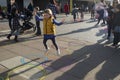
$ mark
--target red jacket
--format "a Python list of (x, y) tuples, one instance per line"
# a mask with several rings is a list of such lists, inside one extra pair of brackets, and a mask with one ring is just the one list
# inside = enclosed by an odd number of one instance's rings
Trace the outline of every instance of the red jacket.
[(70, 5), (66, 4), (64, 6), (64, 12), (69, 12), (69, 6)]

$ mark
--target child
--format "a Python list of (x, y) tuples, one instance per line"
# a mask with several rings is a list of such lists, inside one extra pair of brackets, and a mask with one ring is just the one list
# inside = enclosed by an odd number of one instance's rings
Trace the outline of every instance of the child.
[(17, 42), (18, 42), (18, 37), (20, 30), (19, 31), (20, 25), (19, 21), (18, 10), (15, 8), (13, 8), (11, 12), (12, 16), (11, 25), (12, 23), (12, 29), (10, 33), (10, 35), (9, 33), (7, 37), (10, 41), (10, 37), (13, 35), (15, 35), (14, 41)]
[(74, 8), (72, 11), (72, 13), (74, 21), (75, 22), (77, 17), (78, 9), (75, 5)]
[(47, 52), (49, 48), (48, 47), (46, 43), (47, 43), (47, 39), (48, 41), (49, 39), (53, 41), (52, 42), (55, 47), (57, 51), (57, 55), (60, 55), (60, 50), (57, 45), (56, 42), (55, 36), (56, 38), (55, 33), (56, 35), (56, 29), (55, 25), (59, 25), (58, 26), (62, 24), (63, 24), (63, 23), (65, 19), (64, 18), (61, 22), (57, 22), (53, 17), (52, 12), (50, 9), (47, 9), (44, 11), (43, 18), (38, 16), (37, 14), (36, 16), (36, 20), (44, 21), (43, 22), (43, 30), (44, 38), (43, 43), (46, 49)]
[[(37, 30), (36, 34), (37, 36), (41, 35), (41, 30), (40, 25), (40, 21), (36, 20), (35, 19), (36, 23), (36, 26)], [(36, 7), (34, 10), (37, 15), (40, 16), (41, 16), (41, 14), (39, 10), (39, 7)]]

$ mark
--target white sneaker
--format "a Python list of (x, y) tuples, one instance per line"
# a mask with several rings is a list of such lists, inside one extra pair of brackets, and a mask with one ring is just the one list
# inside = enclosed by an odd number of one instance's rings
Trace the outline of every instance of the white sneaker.
[(60, 56), (61, 52), (60, 54), (60, 49), (57, 50), (57, 55)]
[(45, 50), (45, 53), (49, 52), (47, 51), (51, 49), (48, 47), (49, 48)]

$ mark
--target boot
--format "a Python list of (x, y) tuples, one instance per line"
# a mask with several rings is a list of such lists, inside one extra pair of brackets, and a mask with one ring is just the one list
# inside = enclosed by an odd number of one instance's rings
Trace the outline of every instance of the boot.
[(10, 37), (13, 35), (9, 34), (7, 37), (10, 41)]
[(15, 36), (14, 41), (16, 42), (20, 42), (18, 40), (18, 36)]

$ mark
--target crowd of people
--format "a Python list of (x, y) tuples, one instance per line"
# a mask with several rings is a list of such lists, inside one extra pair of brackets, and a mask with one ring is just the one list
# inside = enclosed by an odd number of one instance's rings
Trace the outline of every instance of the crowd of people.
[[(35, 24), (35, 30), (37, 30), (35, 34), (35, 35), (39, 36), (42, 35), (40, 25), (40, 21), (43, 21), (43, 43), (47, 52), (49, 50), (49, 48), (46, 43), (47, 43), (48, 40), (51, 40), (56, 49), (57, 53), (57, 55), (60, 55), (60, 50), (56, 42), (56, 26), (54, 25), (58, 25), (58, 26), (63, 24), (65, 19), (64, 19), (60, 22), (56, 21), (56, 8), (54, 4), (52, 3), (54, 3), (53, 0), (50, 0), (49, 4), (47, 5), (45, 10), (44, 11), (40, 11), (39, 7), (35, 7), (33, 11), (32, 7), (27, 8), (23, 8), (25, 9), (21, 12), (19, 10), (18, 6), (15, 2), (15, 0), (10, 0), (10, 4), (8, 4), (7, 12), (8, 14), (8, 18), (10, 30), (11, 30), (7, 37), (10, 41), (11, 37), (11, 36), (15, 36), (14, 41), (16, 42), (20, 41), (18, 39), (18, 37), (22, 31), (23, 34), (24, 31), (22, 30), (26, 29), (24, 30), (28, 29), (24, 27), (30, 27), (30, 24), (33, 24), (29, 22), (29, 18), (30, 20), (34, 15), (35, 17), (36, 26)], [(24, 21), (23, 25), (22, 27), (19, 20), (22, 18), (25, 22)]]
[(120, 43), (120, 21), (119, 23), (120, 19), (120, 4), (118, 4), (118, 5), (114, 7), (110, 5), (106, 5), (104, 0), (100, 0), (102, 1), (95, 6), (95, 10), (97, 14), (98, 15), (96, 15), (98, 20), (97, 25), (100, 23), (100, 20), (103, 20), (102, 26), (103, 25), (107, 24), (108, 32), (107, 40), (108, 39), (109, 40), (111, 36), (112, 32), (114, 36), (113, 43), (111, 46), (115, 48), (119, 47), (118, 46), (119, 41)]

